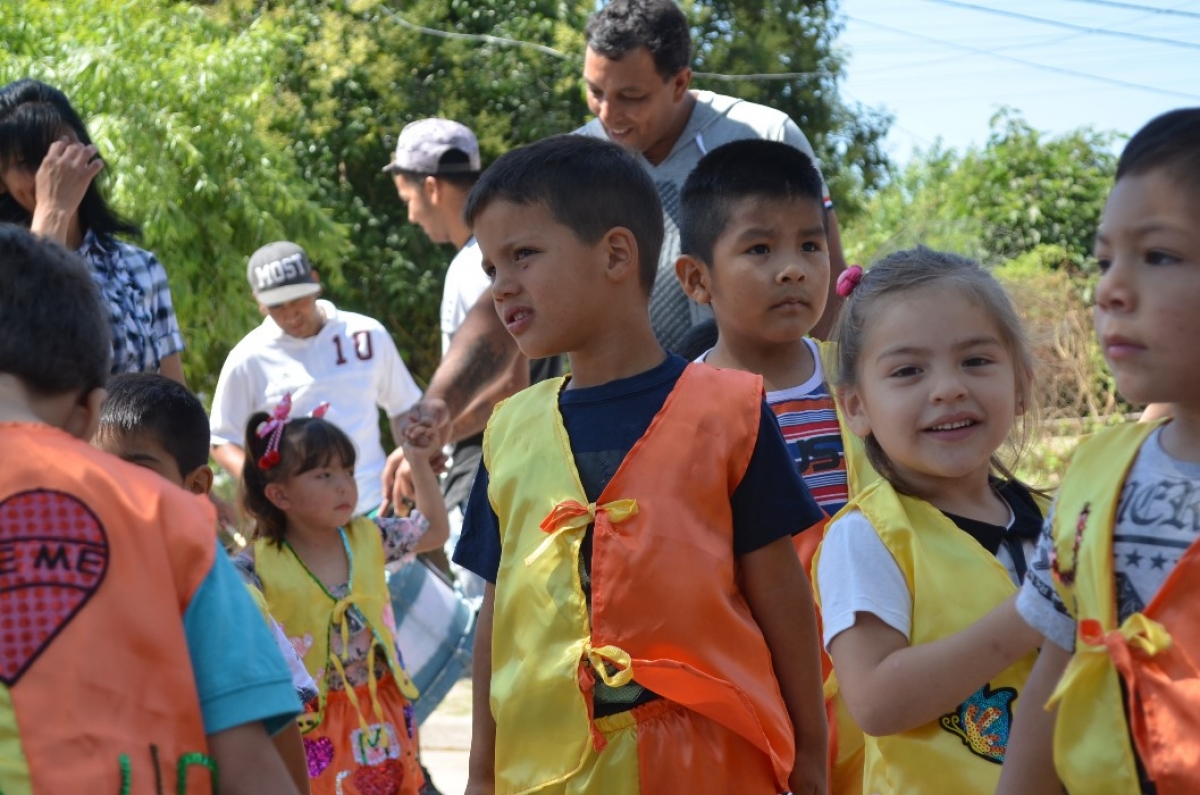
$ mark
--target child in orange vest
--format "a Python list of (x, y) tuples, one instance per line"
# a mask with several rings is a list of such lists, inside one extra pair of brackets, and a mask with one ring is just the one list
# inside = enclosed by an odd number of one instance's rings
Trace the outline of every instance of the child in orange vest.
[(1188, 108), (1157, 116), (1130, 139), (1118, 162), (1115, 183), (1104, 210), (1094, 247), (1100, 275), (1095, 291), (1095, 330), (1122, 396), (1132, 404), (1170, 403), (1170, 420), (1107, 428), (1082, 444), (1074, 454), (1017, 605), (1022, 616), (1047, 639), (1026, 691), (1031, 707), (1019, 713), (1000, 791), (1007, 793), (1108, 793), (1155, 792), (1159, 795), (1200, 792), (1200, 599), (1195, 591), (1200, 578), (1200, 108)]
[(0, 449), (5, 453), (0, 479), (0, 790), (9, 795), (88, 791), (148, 793), (163, 789), (187, 792), (235, 792), (296, 793), (296, 789), (269, 736), (292, 721), (299, 708), (288, 672), (253, 604), (215, 539), (215, 515), (208, 502), (84, 443), (95, 428), (109, 368), (108, 316), (85, 265), (67, 251), (18, 228), (0, 226)]
[(455, 560), (488, 581), (475, 640), (474, 730), (468, 792), (721, 792), (825, 792), (826, 737), (815, 616), (791, 536), (823, 517), (794, 465), (763, 395), (761, 376), (689, 363), (662, 350), (651, 328), (647, 309), (663, 235), (662, 210), (653, 184), (636, 158), (613, 143), (579, 136), (559, 136), (508, 153), (489, 168), (471, 193), (466, 212), (482, 251), (497, 310), (526, 357), (568, 354), (572, 376), (537, 384), (496, 407), (485, 434), (484, 460), (476, 478)]
[[(186, 387), (171, 379), (155, 373), (123, 373), (109, 380), (93, 445), (132, 464), (154, 471), (172, 483), (195, 494), (208, 497), (213, 481), (213, 471), (208, 465), (209, 445), (209, 422), (202, 404)], [(307, 794), (309, 785), (304, 751), (297, 724), (291, 722), (272, 739), (286, 763), (298, 790)], [(265, 614), (277, 647), (289, 669), (294, 688), (302, 704), (317, 695), (315, 683), (277, 623)]]
[(394, 620), (385, 580), (384, 564), (404, 559), (420, 549), (439, 548), (448, 535), (448, 520), (430, 459), (438, 450), (431, 436), (421, 437), (419, 428), (405, 444), (406, 459), (412, 463), (418, 504), (424, 512), (403, 518), (353, 518), (358, 492), (354, 476), (355, 448), (347, 434), (319, 416), (292, 419), (289, 396), (269, 415), (260, 412), (250, 418), (246, 431), (247, 464), (242, 471), (245, 506), (256, 522), (254, 545), (235, 560), (247, 582), (261, 591), (272, 616), (279, 621), (316, 682), (319, 690), (300, 719), (313, 793), (329, 794), (391, 792), (401, 795), (416, 795), (425, 781), (416, 759), (416, 722), (410, 702), (418, 695), (402, 666), (393, 637)]

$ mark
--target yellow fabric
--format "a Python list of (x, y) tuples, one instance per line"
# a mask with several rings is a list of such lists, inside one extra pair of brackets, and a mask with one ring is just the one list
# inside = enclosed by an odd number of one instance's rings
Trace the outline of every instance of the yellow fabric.
[(14, 709), (8, 688), (0, 683), (0, 792), (4, 795), (31, 795), (32, 789), (27, 761), (23, 752)]
[[(345, 613), (352, 605), (361, 612), (376, 640), (368, 656), (372, 702), (370, 709), (377, 720), (382, 720), (381, 709), (375, 696), (374, 656), (381, 647), (402, 695), (411, 700), (418, 696), (415, 686), (396, 658), (393, 629), (383, 617), (390, 599), (384, 575), (385, 562), (379, 528), (372, 520), (361, 517), (352, 521), (343, 531), (350, 568), (349, 594), (341, 599), (333, 598), (309, 571), (289, 545), (279, 547), (262, 538), (255, 543), (255, 569), (263, 585), (263, 593), (269, 612), (284, 628), (289, 637), (311, 638), (311, 644), (303, 657), (304, 666), (317, 683), (319, 691), (318, 712), (303, 714), (298, 720), (302, 731), (309, 731), (322, 721), (327, 695), (327, 668), (331, 667), (342, 675), (342, 661), (330, 652), (330, 632), (339, 632), (344, 652), (349, 648), (349, 625)], [(346, 688), (347, 697), (359, 712), (360, 721), (365, 724), (366, 716), (351, 687)]]
[[(1161, 626), (1136, 613), (1117, 628), (1112, 561), (1112, 537), (1118, 502), (1124, 480), (1144, 441), (1159, 424), (1143, 423), (1107, 429), (1078, 446), (1056, 500), (1054, 519), (1055, 564), (1052, 573), (1056, 589), (1077, 622), (1076, 651), (1047, 707), (1058, 706), (1054, 737), (1055, 767), (1068, 791), (1098, 795), (1138, 792), (1139, 786), (1136, 763), (1122, 701), (1120, 678), (1102, 638), (1113, 630), (1150, 648), (1161, 648), (1170, 641)], [(1086, 632), (1098, 625), (1100, 632)]]
[[(830, 777), (830, 795), (857, 795), (862, 792), (865, 736), (853, 720), (838, 689), (835, 675), (830, 671), (825, 683), (826, 699), (832, 701), (837, 746)], [(834, 396), (846, 466), (848, 494), (850, 500), (880, 477), (868, 460), (862, 438), (851, 432), (844, 418), (841, 405), (837, 398), (838, 349), (836, 343), (820, 340), (818, 344), (827, 389)], [(815, 559), (812, 568), (812, 579), (815, 583)]]
[[(929, 503), (900, 494), (882, 478), (851, 500), (839, 515), (859, 509), (875, 529), (904, 574), (912, 600), (911, 646), (932, 642), (966, 629), (1017, 591), (1006, 569), (994, 556)], [(864, 751), (864, 793), (919, 793), (930, 795), (995, 792), (999, 777), (1000, 765), (1015, 703), (1037, 655), (1033, 652), (982, 687), (955, 711), (909, 731), (884, 737), (866, 737)], [(827, 685), (827, 693), (836, 692), (836, 679)]]
[[(579, 661), (587, 655), (591, 631), (587, 607), (576, 564), (586, 528), (597, 508), (590, 506), (582, 513), (561, 507), (585, 493), (574, 467), (546, 466), (546, 461), (573, 460), (568, 446), (554, 434), (536, 433), (537, 414), (549, 407), (559, 421), (556, 397), (565, 379), (542, 381), (520, 394), (526, 399), (498, 404), (484, 436), (484, 460), (489, 473), (489, 497), (500, 523), (505, 558), (523, 563), (500, 568), (496, 583), (493, 632), (493, 667), (490, 703), (498, 727), (495, 764), (497, 793), (531, 791), (565, 781), (580, 771), (592, 749), (587, 701), (579, 683)], [(534, 615), (546, 619), (537, 633), (519, 631), (518, 618)], [(508, 422), (498, 422), (503, 407), (522, 410)], [(514, 733), (510, 727), (537, 726), (542, 730), (529, 735)], [(536, 524), (545, 516), (561, 520), (548, 531)], [(495, 449), (503, 449), (502, 463), (495, 458)], [(521, 473), (520, 479), (507, 476), (513, 472)]]

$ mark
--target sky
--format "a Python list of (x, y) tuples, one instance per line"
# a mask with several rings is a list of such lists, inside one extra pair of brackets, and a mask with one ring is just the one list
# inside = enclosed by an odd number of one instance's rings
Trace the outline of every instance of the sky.
[(1177, 107), (1200, 106), (1200, 0), (902, 0), (840, 0), (845, 28), (836, 43), (846, 58), (846, 77), (840, 89), (844, 99), (889, 110), (895, 117), (885, 147), (896, 163), (908, 161), (915, 148), (927, 149), (940, 137), (947, 146), (960, 149), (986, 142), (990, 118), (1005, 105), (1017, 109), (1034, 128), (1056, 135), (1084, 126), (1130, 134), (1155, 115)]

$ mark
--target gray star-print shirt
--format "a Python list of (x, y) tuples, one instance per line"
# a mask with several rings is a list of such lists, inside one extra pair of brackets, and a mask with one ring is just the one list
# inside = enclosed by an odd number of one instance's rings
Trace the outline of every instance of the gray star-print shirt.
[[(1200, 535), (1200, 464), (1171, 458), (1161, 447), (1161, 427), (1146, 439), (1122, 487), (1113, 539), (1114, 568), (1119, 622), (1142, 609), (1152, 600), (1183, 553)], [(1017, 609), (1029, 624), (1066, 651), (1074, 651), (1076, 625), (1057, 595), (1051, 580), (1049, 558), (1052, 541), (1050, 533), (1054, 512), (1053, 507), (1047, 518), (1026, 580), (1018, 598)]]

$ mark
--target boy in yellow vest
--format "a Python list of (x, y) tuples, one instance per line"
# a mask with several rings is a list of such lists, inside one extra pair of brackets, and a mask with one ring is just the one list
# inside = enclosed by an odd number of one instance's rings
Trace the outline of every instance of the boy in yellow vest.
[(1020, 614), (1047, 639), (1025, 689), (1026, 708), (1018, 711), (999, 789), (1003, 793), (1171, 794), (1200, 792), (1200, 452), (1200, 146), (1200, 107), (1167, 112), (1151, 121), (1130, 139), (1117, 164), (1116, 182), (1103, 212), (1095, 248), (1100, 274), (1095, 293), (1096, 332), (1122, 395), (1133, 404), (1170, 403), (1172, 419), (1104, 429), (1075, 450), (1017, 604)]
[(85, 444), (95, 428), (109, 366), (108, 317), (84, 264), (64, 249), (17, 228), (0, 226), (0, 447), (5, 453), (0, 479), (0, 790), (7, 795), (81, 791), (147, 793), (167, 787), (178, 792), (238, 793), (296, 793), (296, 789), (269, 736), (292, 721), (299, 708), (286, 667), (230, 563), (217, 548), (214, 511), (206, 501)]
[(505, 154), (485, 173), (469, 198), (465, 214), (480, 244), (496, 310), (526, 357), (568, 354), (572, 375), (526, 389), (497, 407), (485, 433), (484, 451), (455, 560), (488, 581), (475, 647), (475, 707), (469, 792), (644, 793), (676, 792), (811, 793), (825, 792), (825, 728), (813, 603), (790, 537), (823, 517), (799, 476), (763, 395), (761, 377), (688, 363), (663, 351), (649, 326), (648, 305), (663, 233), (662, 213), (654, 186), (634, 156), (606, 141), (563, 135)]

